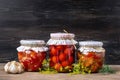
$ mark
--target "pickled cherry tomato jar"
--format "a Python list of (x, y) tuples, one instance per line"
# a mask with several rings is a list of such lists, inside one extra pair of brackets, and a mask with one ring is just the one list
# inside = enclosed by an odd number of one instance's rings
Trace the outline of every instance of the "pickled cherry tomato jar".
[(103, 46), (103, 43), (99, 41), (81, 41), (80, 43), (79, 41), (80, 48), (78, 50), (78, 55), (77, 53), (78, 57), (78, 60), (79, 62), (86, 72), (90, 72), (88, 71), (93, 72), (97, 72), (102, 68), (104, 61), (105, 53), (105, 49), (101, 46)]
[(50, 35), (51, 39), (50, 40), (49, 39), (47, 43), (49, 46), (49, 51), (50, 63), (50, 67), (53, 68), (59, 72), (68, 72), (72, 71), (72, 65), (74, 62), (75, 48), (75, 44), (78, 42), (74, 40), (75, 35), (71, 33), (51, 33)]
[(45, 42), (42, 40), (21, 40), (20, 43), (21, 45), (17, 48), (18, 54), (18, 59), (20, 63), (22, 63), (26, 71), (38, 71), (38, 69), (42, 67), (42, 63), (43, 61), (46, 57), (46, 51), (49, 49), (43, 45), (45, 45)]

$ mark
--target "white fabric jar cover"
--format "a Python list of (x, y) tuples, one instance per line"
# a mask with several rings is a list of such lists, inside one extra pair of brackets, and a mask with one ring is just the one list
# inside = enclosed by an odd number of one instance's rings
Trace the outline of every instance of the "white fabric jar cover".
[(50, 36), (51, 38), (48, 40), (47, 45), (73, 45), (77, 43), (78, 42), (74, 40), (75, 35), (71, 33), (51, 33)]
[(39, 52), (43, 52), (48, 50), (48, 48), (44, 46), (45, 44), (44, 40), (20, 40), (21, 47), (20, 45), (17, 49), (18, 52), (23, 52), (28, 50), (32, 50), (38, 53)]
[(80, 52), (84, 52), (82, 53), (87, 54), (89, 52), (99, 52), (97, 53), (103, 52), (104, 54), (105, 50), (102, 46), (103, 46), (103, 42), (97, 41), (81, 41), (79, 42), (80, 48), (78, 49)]

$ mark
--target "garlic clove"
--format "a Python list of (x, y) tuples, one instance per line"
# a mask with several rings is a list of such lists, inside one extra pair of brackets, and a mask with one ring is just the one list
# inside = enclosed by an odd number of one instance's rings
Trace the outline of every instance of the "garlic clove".
[(11, 63), (9, 61), (4, 67), (5, 72), (8, 72), (9, 67)]
[(19, 63), (18, 69), (18, 73), (20, 73), (24, 72), (24, 67), (20, 64)]
[(8, 72), (15, 73), (19, 72), (18, 71), (17, 66), (16, 67), (15, 63), (11, 63), (11, 66), (10, 64)]

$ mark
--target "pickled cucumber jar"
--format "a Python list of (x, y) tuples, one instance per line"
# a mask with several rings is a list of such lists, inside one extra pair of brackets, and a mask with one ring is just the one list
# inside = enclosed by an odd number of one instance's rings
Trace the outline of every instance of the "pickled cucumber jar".
[(21, 45), (17, 48), (18, 54), (18, 59), (20, 63), (22, 63), (26, 71), (38, 71), (38, 69), (42, 67), (42, 63), (43, 61), (46, 57), (46, 51), (49, 49), (43, 45), (45, 45), (45, 42), (42, 40), (21, 40), (20, 43)]
[(99, 41), (81, 41), (80, 43), (79, 41), (80, 48), (78, 50), (78, 55), (77, 53), (78, 57), (78, 60), (79, 62), (86, 72), (90, 72), (88, 71), (93, 72), (97, 72), (102, 68), (104, 61), (105, 53), (105, 49), (101, 46), (103, 46), (103, 43)]
[(74, 40), (75, 35), (71, 33), (51, 33), (50, 35), (51, 39), (46, 43), (49, 45), (49, 53), (50, 63), (50, 67), (53, 68), (59, 72), (68, 72), (72, 71), (72, 65), (74, 62), (75, 48), (75, 44), (78, 42)]

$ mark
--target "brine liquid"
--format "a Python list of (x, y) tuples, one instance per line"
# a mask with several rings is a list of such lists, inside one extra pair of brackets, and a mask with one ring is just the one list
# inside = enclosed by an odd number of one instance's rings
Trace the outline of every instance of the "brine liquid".
[(59, 72), (68, 72), (72, 70), (72, 65), (74, 61), (74, 59), (75, 49), (73, 45), (51, 45), (50, 48), (50, 67), (51, 67), (58, 71)]
[(31, 50), (23, 52), (18, 52), (18, 59), (23, 65), (26, 71), (36, 71), (40, 68), (42, 67), (42, 63), (46, 56), (46, 52), (42, 52), (36, 53), (35, 51)]
[[(78, 52), (78, 57), (79, 63), (84, 67), (89, 69), (87, 70), (90, 70), (92, 72), (97, 72), (102, 68), (104, 59), (104, 55), (101, 51), (101, 53), (93, 52), (88, 52), (88, 54), (83, 54), (85, 53)], [(87, 71), (86, 70), (86, 72), (87, 72)]]

